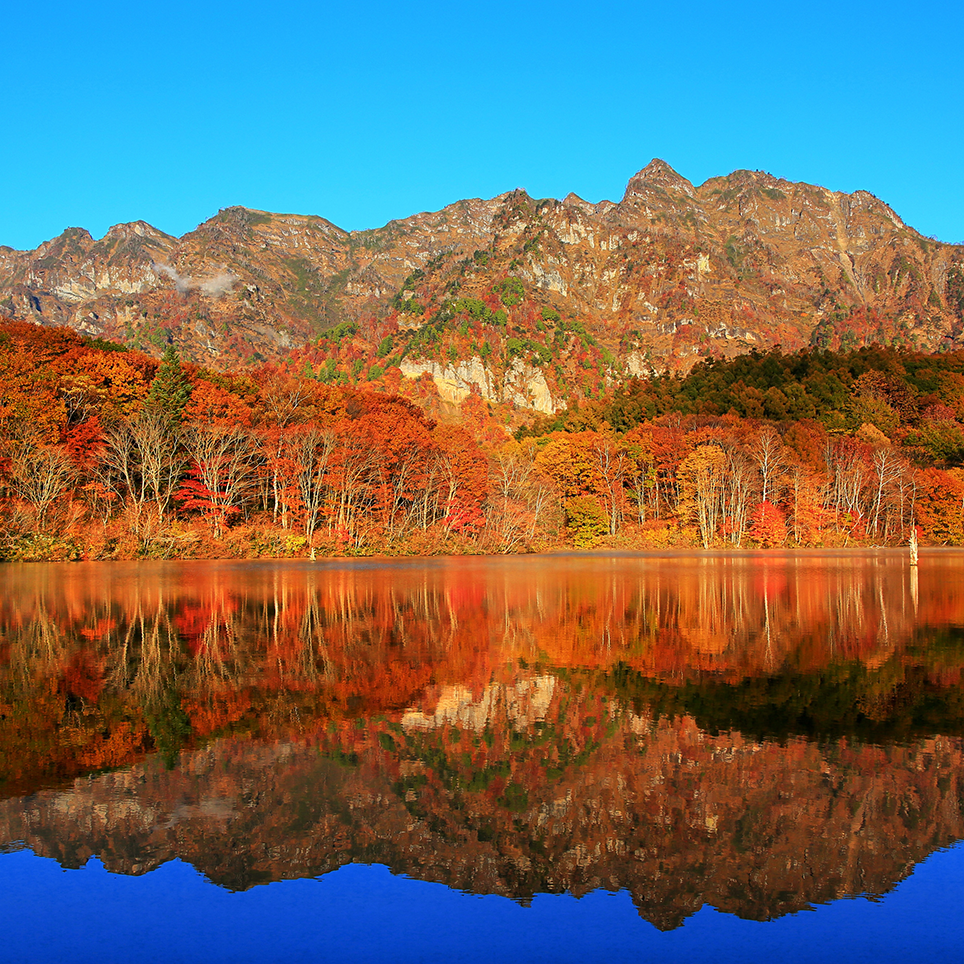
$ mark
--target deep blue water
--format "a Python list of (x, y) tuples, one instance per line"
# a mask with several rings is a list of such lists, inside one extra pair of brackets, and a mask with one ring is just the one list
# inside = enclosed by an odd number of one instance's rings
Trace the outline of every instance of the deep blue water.
[(320, 879), (281, 881), (236, 894), (215, 887), (184, 862), (173, 861), (139, 878), (111, 874), (94, 858), (81, 870), (62, 870), (56, 862), (24, 851), (0, 856), (0, 960), (7, 962), (73, 962), (77, 964), (149, 964), (153, 962), (390, 962), (554, 962), (632, 962), (712, 964), (766, 962), (809, 964), (956, 961), (964, 959), (964, 847), (933, 853), (910, 877), (882, 899), (851, 898), (769, 922), (744, 921), (706, 906), (677, 929), (664, 934), (638, 916), (627, 893), (594, 892), (583, 898), (540, 895), (527, 908), (503, 897), (462, 895), (442, 885), (394, 876), (383, 866), (349, 865)]

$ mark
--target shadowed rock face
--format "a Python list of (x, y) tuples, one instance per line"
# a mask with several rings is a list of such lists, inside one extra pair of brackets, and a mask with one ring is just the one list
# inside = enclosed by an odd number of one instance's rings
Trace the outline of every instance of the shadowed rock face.
[[(537, 202), (518, 190), (489, 200), (467, 200), (367, 231), (347, 232), (318, 217), (228, 208), (178, 240), (142, 222), (116, 226), (98, 242), (77, 227), (27, 253), (0, 247), (0, 313), (47, 324), (65, 324), (93, 334), (158, 349), (171, 338), (187, 356), (212, 364), (279, 357), (337, 323), (386, 317), (396, 295), (419, 300), (425, 314), (397, 316), (400, 327), (409, 331), (427, 323), (446, 298), (484, 297), (506, 274), (521, 280), (530, 306), (551, 308), (580, 321), (613, 356), (607, 377), (687, 367), (709, 354), (733, 355), (755, 348), (837, 347), (890, 339), (928, 349), (961, 345), (964, 310), (964, 249), (923, 238), (868, 192), (845, 194), (743, 170), (696, 186), (656, 159), (631, 179), (621, 201), (591, 204), (574, 196)], [(539, 312), (511, 321), (525, 334)], [(451, 365), (475, 363), (469, 349)]]
[(117, 565), (16, 567), (0, 574), (0, 845), (21, 844), (74, 868), (96, 854), (111, 871), (139, 875), (175, 857), (190, 862), (219, 886), (239, 890), (276, 879), (320, 875), (351, 861), (382, 862), (395, 871), (470, 891), (527, 899), (536, 893), (627, 888), (644, 918), (669, 929), (704, 905), (760, 920), (847, 895), (886, 892), (928, 854), (964, 837), (962, 642), (964, 607), (959, 555), (925, 555), (915, 581), (894, 555), (869, 553), (820, 557), (439, 561), (429, 566)]

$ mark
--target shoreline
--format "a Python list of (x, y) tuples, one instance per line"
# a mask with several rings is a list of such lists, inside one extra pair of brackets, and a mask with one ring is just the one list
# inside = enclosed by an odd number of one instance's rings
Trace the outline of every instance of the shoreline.
[[(106, 565), (119, 566), (213, 565), (236, 566), (283, 566), (302, 569), (341, 567), (364, 568), (378, 566), (393, 567), (449, 562), (537, 561), (662, 559), (671, 560), (769, 560), (815, 558), (823, 559), (885, 556), (892, 560), (906, 555), (910, 569), (910, 553), (907, 547), (852, 547), (819, 547), (703, 549), (667, 548), (637, 549), (555, 549), (538, 552), (503, 553), (371, 554), (326, 555), (311, 559), (305, 556), (261, 556), (243, 557), (229, 556), (194, 558), (173, 556), (165, 558), (49, 559), (0, 560), (0, 567), (63, 566), (71, 568)], [(919, 555), (923, 557), (964, 554), (964, 547), (948, 546), (933, 546), (919, 548)]]

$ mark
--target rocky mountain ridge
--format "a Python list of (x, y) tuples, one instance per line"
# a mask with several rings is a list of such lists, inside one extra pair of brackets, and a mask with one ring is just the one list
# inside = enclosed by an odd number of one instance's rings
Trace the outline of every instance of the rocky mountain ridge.
[(156, 351), (173, 341), (186, 356), (213, 367), (289, 358), (306, 375), (345, 382), (377, 382), (387, 376), (430, 379), (441, 397), (456, 403), (474, 392), (491, 401), (550, 411), (634, 375), (689, 368), (697, 359), (769, 348), (850, 347), (874, 341), (935, 350), (964, 346), (964, 248), (922, 237), (881, 201), (863, 190), (848, 194), (743, 170), (695, 186), (658, 159), (630, 179), (621, 201), (537, 200), (518, 190), (487, 200), (467, 200), (366, 231), (346, 232), (320, 217), (228, 208), (178, 240), (142, 222), (115, 226), (99, 241), (77, 227), (27, 253), (0, 247), (0, 313), (45, 324), (67, 324), (86, 333)]
[(442, 250), (461, 244), (473, 246), (484, 241), (496, 202), (461, 202), (442, 211), (418, 216), (372, 231), (346, 232), (320, 217), (270, 214), (238, 207), (227, 208), (179, 240), (142, 222), (114, 226), (98, 241), (82, 228), (71, 228), (29, 253), (0, 247), (0, 311), (11, 317), (51, 325), (67, 325), (88, 334), (152, 349), (174, 341), (186, 356), (209, 363), (273, 357), (337, 322), (380, 310), (407, 274)]

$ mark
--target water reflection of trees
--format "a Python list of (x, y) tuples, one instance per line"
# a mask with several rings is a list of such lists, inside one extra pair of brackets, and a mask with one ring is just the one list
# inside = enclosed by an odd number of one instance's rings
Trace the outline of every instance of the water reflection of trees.
[[(351, 860), (373, 861), (464, 889), (526, 898), (536, 892), (628, 887), (645, 918), (673, 927), (705, 901), (746, 916), (766, 918), (846, 894), (887, 890), (929, 852), (962, 838), (964, 593), (958, 556), (926, 555), (916, 585), (897, 557), (856, 555), (837, 558), (558, 559), (300, 567), (219, 564), (24, 568), (0, 571), (0, 834), (75, 867), (96, 852), (115, 870), (133, 874), (180, 856), (226, 887), (242, 887), (292, 874), (315, 876)], [(112, 771), (70, 784), (72, 776)]]
[[(444, 687), (460, 687), (471, 703), (494, 681), (511, 681), (523, 666), (600, 687), (639, 708), (646, 704), (670, 715), (689, 714), (710, 728), (738, 727), (757, 734), (840, 733), (862, 721), (903, 721), (894, 733), (901, 737), (927, 732), (943, 718), (953, 733), (962, 715), (955, 703), (964, 653), (958, 629), (964, 622), (960, 556), (926, 554), (916, 583), (897, 554), (829, 557), (580, 558), (311, 566), (168, 564), (23, 567), (4, 570), (0, 601), (0, 697), (7, 708), (0, 723), (0, 739), (14, 771), (69, 775), (88, 767), (121, 765), (156, 747), (168, 753), (217, 733), (296, 731), (315, 719), (340, 720), (418, 707), (430, 712)], [(40, 734), (31, 752), (17, 748), (26, 721)], [(783, 731), (747, 710), (754, 708), (784, 719)], [(838, 702), (845, 711), (836, 731), (828, 717)]]

